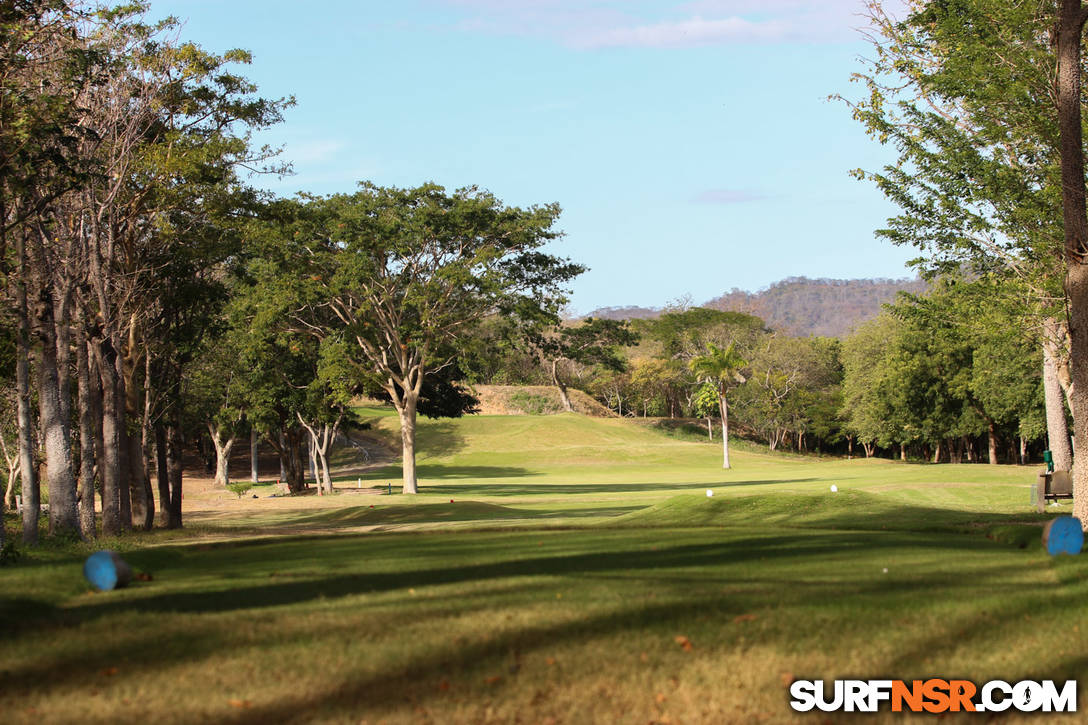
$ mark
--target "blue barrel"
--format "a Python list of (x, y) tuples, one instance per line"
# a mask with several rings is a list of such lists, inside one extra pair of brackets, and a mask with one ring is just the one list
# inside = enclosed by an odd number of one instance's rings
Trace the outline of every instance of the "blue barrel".
[(1084, 534), (1082, 524), (1078, 518), (1071, 516), (1062, 516), (1049, 521), (1044, 528), (1043, 537), (1043, 543), (1045, 548), (1050, 555), (1057, 555), (1062, 553), (1079, 554), (1084, 544)]
[(132, 572), (128, 564), (122, 560), (120, 556), (112, 551), (104, 550), (95, 553), (88, 557), (83, 567), (83, 573), (86, 579), (99, 591), (108, 591), (124, 587), (131, 582)]

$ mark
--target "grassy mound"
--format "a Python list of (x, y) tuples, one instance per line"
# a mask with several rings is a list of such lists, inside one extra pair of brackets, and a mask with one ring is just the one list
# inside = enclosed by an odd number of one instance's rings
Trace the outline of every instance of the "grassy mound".
[(528, 512), (496, 504), (470, 501), (464, 502), (451, 501), (447, 503), (403, 504), (383, 505), (379, 504), (328, 509), (295, 519), (293, 523), (310, 525), (316, 528), (331, 527), (393, 527), (405, 525), (432, 524), (437, 525), (464, 522), (488, 522), (524, 519)]
[(608, 522), (607, 526), (671, 528), (723, 527), (774, 528), (805, 528), (853, 531), (983, 531), (994, 537), (1000, 533), (1001, 538), (1019, 542), (1025, 532), (1037, 537), (1041, 526), (1050, 516), (1026, 513), (1020, 514), (982, 513), (975, 511), (910, 504), (884, 494), (853, 490), (836, 492), (763, 494), (735, 497), (700, 497), (688, 495), (676, 496), (644, 509), (620, 516)]

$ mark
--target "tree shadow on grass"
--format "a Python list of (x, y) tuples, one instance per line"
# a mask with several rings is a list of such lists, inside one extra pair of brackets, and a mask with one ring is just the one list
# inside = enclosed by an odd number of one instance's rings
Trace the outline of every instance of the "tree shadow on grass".
[[(438, 697), (437, 678), (508, 658), (511, 651), (526, 652), (628, 632), (677, 629), (709, 616), (726, 622), (751, 607), (772, 604), (760, 590), (723, 597), (720, 584), (775, 585), (775, 606), (809, 604), (813, 587), (758, 575), (777, 559), (814, 560), (855, 547), (874, 550), (930, 549), (935, 555), (995, 551), (994, 545), (980, 537), (961, 541), (902, 534), (810, 533), (778, 535), (713, 543), (675, 545), (647, 551), (641, 538), (607, 541), (612, 550), (568, 555), (527, 556), (495, 562), (402, 572), (383, 572), (325, 576), (217, 591), (168, 593), (124, 601), (107, 601), (66, 609), (62, 626), (89, 626), (91, 620), (124, 612), (169, 612), (218, 613), (432, 585), (514, 580), (521, 589), (541, 586), (526, 576), (642, 576), (648, 584), (661, 582), (661, 571), (676, 579), (685, 569), (711, 567), (709, 574), (690, 573), (691, 583), (705, 585), (707, 593), (696, 590), (685, 601), (656, 604), (631, 600), (572, 621), (525, 626), (482, 641), (454, 644), (439, 643), (425, 655), (378, 677), (330, 683), (328, 691), (286, 692), (272, 705), (222, 716), (223, 720), (237, 722), (291, 721), (319, 708), (358, 714), (360, 708)], [(88, 651), (45, 659), (40, 665), (9, 673), (4, 682), (15, 692), (63, 692), (103, 667), (122, 661), (127, 668), (149, 670), (203, 659), (220, 650), (224, 643), (214, 623), (197, 619), (192, 631), (163, 636), (158, 630), (133, 630), (126, 642), (98, 641)], [(841, 595), (872, 603), (851, 626), (878, 636), (887, 631), (887, 612), (878, 603), (922, 588), (934, 597), (970, 599), (973, 591), (1040, 564), (1038, 557), (1026, 555), (1011, 565), (987, 568), (982, 577), (965, 577), (962, 571), (929, 572), (912, 581), (881, 580), (825, 581), (822, 606)], [(333, 540), (309, 539), (307, 559), (347, 554), (343, 536)], [(260, 559), (277, 551), (223, 546), (222, 564), (236, 563), (238, 553)], [(1058, 619), (1079, 611), (1079, 601), (1064, 598), (1047, 606)], [(1050, 595), (1036, 587), (1008, 586), (1009, 596), (1046, 598)], [(716, 567), (755, 561), (765, 562), (743, 575)], [(354, 537), (357, 550), (367, 550), (367, 537)], [(351, 631), (338, 632), (324, 629), (321, 636), (352, 636)], [(514, 549), (523, 542), (511, 541), (506, 556), (515, 557)], [(51, 629), (60, 624), (51, 616), (44, 624)], [(455, 608), (460, 597), (453, 594), (448, 605)], [(495, 551), (492, 539), (479, 545)], [(35, 637), (32, 630), (20, 636)]]
[[(542, 475), (522, 467), (506, 466), (454, 466), (439, 464), (425, 464), (417, 464), (417, 475), (421, 492), (424, 488), (436, 486), (436, 481), (446, 480), (505, 478), (518, 478)], [(402, 466), (398, 463), (393, 463), (381, 468), (362, 471), (358, 477), (365, 481), (392, 481), (395, 488), (399, 484), (402, 476)], [(346, 474), (338, 474), (333, 480), (337, 480)], [(356, 474), (347, 474), (348, 478)]]
[[(748, 539), (735, 539), (714, 543), (677, 545), (650, 550), (641, 548), (567, 555), (534, 556), (535, 550), (526, 548), (517, 553), (523, 555), (496, 562), (398, 572), (367, 572), (309, 578), (303, 581), (280, 581), (208, 591), (167, 593), (92, 603), (72, 611), (84, 620), (125, 611), (209, 613), (287, 605), (323, 597), (327, 599), (418, 587), (483, 581), (522, 576), (563, 576), (610, 571), (636, 571), (743, 564), (754, 561), (773, 561), (784, 558), (801, 559), (833, 555), (864, 547), (870, 550), (913, 548), (938, 550), (953, 548), (945, 537), (938, 539), (904, 532), (870, 533), (853, 531), (791, 533)], [(307, 560), (339, 556), (350, 558), (346, 551), (367, 549), (367, 538), (351, 537), (355, 542), (346, 542), (342, 536), (335, 539), (313, 537)], [(993, 544), (980, 537), (956, 541), (956, 550), (992, 551)], [(236, 570), (244, 561), (244, 555), (223, 560), (226, 568)], [(264, 560), (258, 546), (251, 546), (248, 555)], [(495, 545), (488, 539), (482, 546), (489, 550)], [(227, 553), (233, 546), (223, 545), (216, 548)], [(327, 554), (321, 552), (324, 547), (331, 547)]]
[(277, 525), (304, 528), (319, 526), (350, 527), (442, 523), (467, 523), (471, 522), (488, 523), (507, 521), (613, 517), (639, 510), (642, 506), (608, 505), (575, 510), (523, 509), (482, 502), (466, 501), (457, 503), (385, 504), (370, 506), (360, 506), (302, 513)]
[(771, 484), (808, 482), (818, 480), (814, 478), (756, 480), (724, 483), (693, 482), (649, 483), (548, 483), (532, 484), (510, 483), (491, 484), (487, 483), (473, 484), (445, 483), (443, 473), (439, 471), (421, 482), (421, 492), (436, 492), (464, 495), (508, 496), (635, 493), (659, 491), (675, 491), (736, 488)]

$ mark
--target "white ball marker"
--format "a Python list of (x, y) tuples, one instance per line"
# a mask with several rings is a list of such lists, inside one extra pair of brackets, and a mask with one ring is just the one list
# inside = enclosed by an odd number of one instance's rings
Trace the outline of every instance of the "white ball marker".
[(706, 490), (706, 495), (708, 498), (713, 497), (714, 493), (713, 494), (713, 490), (709, 489)]
[(837, 485), (833, 484), (830, 487), (831, 492), (833, 492), (833, 493), (838, 491), (838, 489)]

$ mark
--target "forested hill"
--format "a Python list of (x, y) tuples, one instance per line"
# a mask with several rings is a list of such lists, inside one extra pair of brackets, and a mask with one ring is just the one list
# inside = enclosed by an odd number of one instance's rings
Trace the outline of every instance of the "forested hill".
[[(883, 303), (892, 302), (900, 291), (919, 293), (925, 290), (926, 284), (919, 280), (866, 279), (852, 280), (816, 279), (792, 277), (775, 283), (758, 292), (749, 292), (736, 289), (701, 305), (710, 308), (743, 312), (760, 317), (773, 329), (800, 336), (815, 335), (837, 337), (845, 336), (860, 323), (877, 315)], [(660, 310), (638, 307), (609, 307), (593, 311), (589, 316), (616, 319), (648, 318), (660, 314)]]

